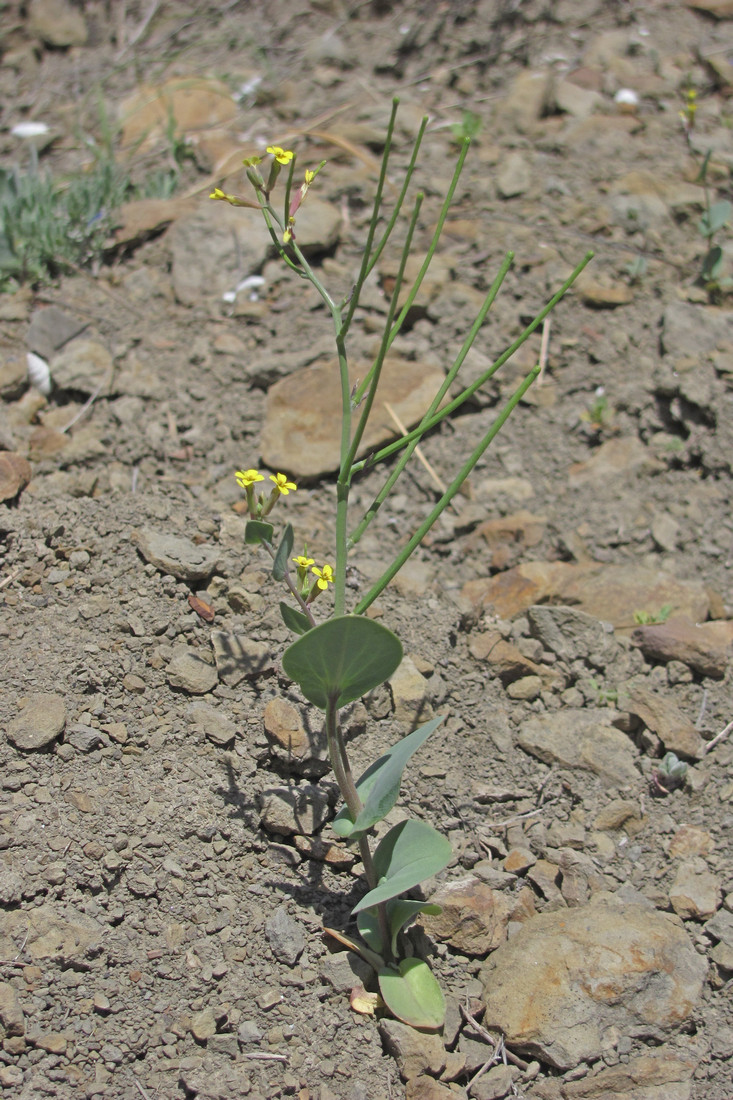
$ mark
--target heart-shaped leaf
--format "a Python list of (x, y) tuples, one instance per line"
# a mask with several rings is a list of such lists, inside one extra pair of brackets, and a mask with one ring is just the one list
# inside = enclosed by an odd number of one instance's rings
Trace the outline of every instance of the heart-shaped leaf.
[(272, 525), (263, 521), (257, 520), (249, 520), (245, 527), (245, 543), (251, 545), (257, 545), (264, 541), (271, 543), (273, 538), (274, 530)]
[(389, 678), (400, 664), (403, 651), (399, 639), (390, 631), (376, 621), (359, 616), (348, 615), (331, 619), (310, 630), (290, 646), (283, 655), (283, 669), (288, 676), (298, 684), (306, 698), (324, 711), (330, 702), (338, 708), (359, 698)]

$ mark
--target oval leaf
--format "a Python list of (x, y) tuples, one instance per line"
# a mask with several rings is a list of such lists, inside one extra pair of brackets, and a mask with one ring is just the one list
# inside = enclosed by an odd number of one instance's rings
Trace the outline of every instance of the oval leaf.
[(410, 958), (399, 961), (399, 968), (385, 967), (378, 974), (379, 987), (384, 1002), (395, 1017), (412, 1027), (433, 1030), (437, 1030), (442, 1027), (445, 1017), (445, 1002), (441, 988), (426, 962), (422, 959)]
[(452, 853), (450, 842), (426, 822), (409, 819), (393, 827), (380, 842), (375, 851), (373, 859), (378, 879), (378, 885), (366, 894), (351, 912), (355, 913), (398, 896), (443, 869), (451, 859)]
[(263, 540), (269, 543), (273, 540), (274, 529), (272, 525), (263, 521), (257, 520), (249, 520), (246, 525), (245, 530), (245, 543), (252, 545), (260, 544)]
[[(390, 932), (392, 955), (397, 956), (397, 938), (399, 933), (412, 918), (421, 912), (431, 915), (439, 915), (442, 911), (441, 906), (432, 903), (395, 898), (386, 903), (387, 915)], [(385, 954), (377, 912), (377, 908), (359, 911), (357, 918), (357, 926), (360, 934), (370, 949), (381, 954)]]
[(292, 607), (282, 600), (279, 605), (282, 618), (286, 626), (299, 636), (311, 629), (311, 623), (307, 616), (299, 610)]
[(292, 525), (288, 523), (285, 528), (273, 562), (272, 573), (274, 579), (279, 582), (283, 580), (288, 568), (288, 561), (292, 552), (294, 541), (294, 533)]
[(375, 621), (358, 616), (349, 615), (331, 619), (310, 630), (287, 649), (283, 656), (283, 669), (288, 676), (298, 684), (306, 698), (324, 711), (330, 698), (338, 708), (356, 700), (389, 678), (400, 664), (403, 650), (398, 638), (390, 631)]
[(335, 832), (341, 836), (356, 840), (389, 812), (397, 801), (402, 774), (409, 759), (443, 721), (443, 716), (439, 716), (403, 738), (364, 772), (356, 784), (357, 792), (364, 806), (355, 823), (350, 817), (346, 806), (341, 809), (332, 823)]

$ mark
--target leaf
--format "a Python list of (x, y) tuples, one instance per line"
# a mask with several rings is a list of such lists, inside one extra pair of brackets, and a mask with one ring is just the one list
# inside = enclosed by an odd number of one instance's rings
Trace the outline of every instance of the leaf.
[(444, 868), (451, 859), (452, 851), (449, 841), (426, 822), (409, 819), (393, 827), (380, 842), (374, 853), (373, 860), (378, 879), (378, 885), (366, 894), (351, 912), (357, 913), (361, 910), (398, 896)]
[(307, 616), (299, 610), (292, 607), (283, 601), (280, 601), (279, 606), (282, 618), (286, 626), (298, 635), (302, 635), (311, 629), (311, 623)]
[(427, 963), (423, 959), (409, 958), (400, 961), (398, 967), (386, 967), (379, 971), (378, 978), (381, 995), (392, 1014), (400, 1020), (413, 1027), (434, 1030), (438, 1030), (443, 1024), (445, 1017), (445, 1002), (441, 988)]
[(367, 992), (362, 985), (358, 985), (351, 989), (350, 1000), (350, 1005), (353, 1011), (361, 1015), (374, 1016), (377, 1009), (384, 1007), (384, 1003), (382, 998), (378, 993)]
[(444, 719), (440, 715), (402, 739), (369, 767), (362, 775), (355, 786), (364, 807), (354, 823), (350, 817), (346, 806), (341, 809), (332, 823), (334, 830), (338, 835), (356, 840), (377, 822), (383, 819), (397, 801), (402, 774), (409, 759), (422, 745)]
[[(390, 931), (392, 955), (397, 955), (397, 938), (400, 932), (413, 917), (422, 912), (432, 915), (439, 915), (442, 910), (441, 906), (431, 903), (395, 898), (386, 903), (387, 915)], [(385, 954), (376, 908), (360, 911), (357, 917), (357, 928), (370, 949), (380, 954)]]
[(294, 534), (292, 525), (288, 523), (285, 528), (273, 562), (272, 573), (274, 579), (279, 582), (283, 580), (288, 568), (288, 560), (292, 552), (294, 541)]
[(298, 684), (306, 698), (324, 711), (331, 699), (337, 708), (354, 701), (389, 678), (400, 664), (403, 651), (398, 638), (390, 631), (374, 620), (352, 615), (348, 615), (331, 619), (310, 630), (287, 649), (283, 656), (283, 669), (288, 676)]
[(324, 926), (323, 932), (330, 936), (348, 949), (359, 955), (362, 958), (377, 971), (384, 966), (384, 960), (379, 954), (371, 950), (368, 944), (360, 944), (334, 929)]
[(245, 543), (249, 545), (260, 544), (263, 540), (267, 542), (271, 542), (274, 534), (274, 529), (272, 525), (258, 520), (249, 520), (246, 525), (245, 530)]
[(704, 281), (714, 281), (722, 268), (723, 256), (722, 248), (718, 245), (714, 245), (707, 253), (703, 260), (701, 271), (701, 276)]

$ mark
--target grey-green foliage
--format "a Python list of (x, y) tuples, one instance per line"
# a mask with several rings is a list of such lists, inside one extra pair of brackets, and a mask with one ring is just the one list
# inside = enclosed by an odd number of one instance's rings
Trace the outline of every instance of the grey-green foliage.
[(138, 197), (168, 197), (177, 185), (178, 173), (174, 168), (147, 177), (142, 186), (134, 186), (127, 171), (106, 156), (97, 161), (89, 171), (61, 180), (33, 166), (25, 172), (16, 169), (0, 169), (0, 290), (8, 290), (24, 283), (35, 283), (52, 278), (68, 268), (87, 265), (100, 256), (110, 237), (116, 212), (124, 201)]

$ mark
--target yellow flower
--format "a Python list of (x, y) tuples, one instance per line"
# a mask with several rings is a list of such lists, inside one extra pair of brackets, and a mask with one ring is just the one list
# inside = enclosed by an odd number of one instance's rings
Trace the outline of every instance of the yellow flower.
[(292, 150), (284, 150), (280, 147), (276, 146), (268, 146), (266, 151), (273, 156), (280, 165), (288, 165), (293, 158), (294, 154)]
[(315, 567), (311, 568), (311, 573), (317, 578), (316, 585), (321, 591), (325, 591), (328, 587), (328, 583), (334, 584), (334, 577), (333, 568), (328, 564), (324, 564), (322, 569)]
[(210, 193), (209, 198), (212, 199), (219, 200), (228, 201), (228, 197), (220, 188), (216, 188)]
[(270, 479), (275, 485), (280, 494), (284, 495), (288, 495), (290, 491), (294, 491), (298, 488), (296, 484), (288, 480), (286, 475), (282, 473), (278, 473), (275, 475), (270, 475)]
[(254, 485), (256, 483), (264, 480), (264, 476), (254, 469), (250, 469), (246, 471), (238, 471), (235, 473), (235, 477), (238, 483), (242, 488), (247, 489)]
[(314, 565), (314, 559), (311, 559), (304, 555), (300, 555), (292, 559), (295, 564), (297, 565), (299, 570), (307, 570), (310, 566)]

